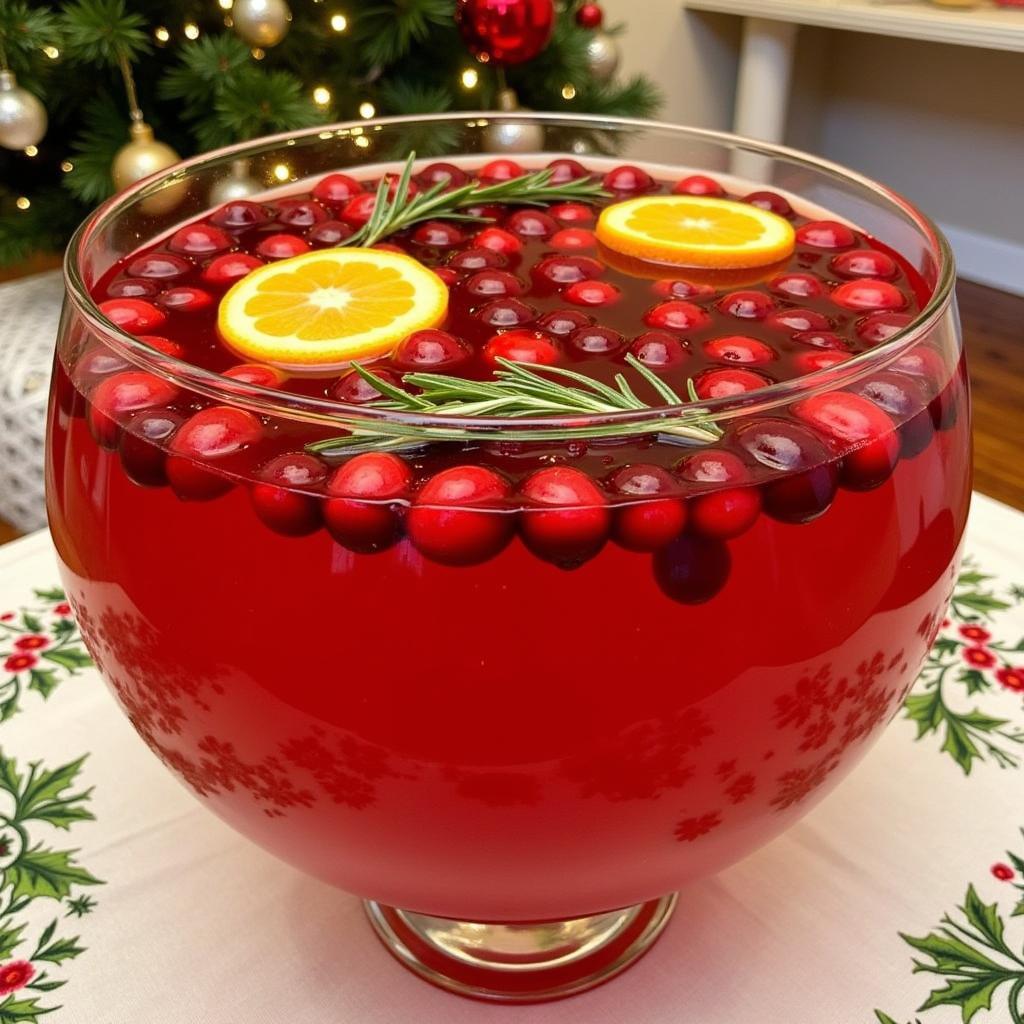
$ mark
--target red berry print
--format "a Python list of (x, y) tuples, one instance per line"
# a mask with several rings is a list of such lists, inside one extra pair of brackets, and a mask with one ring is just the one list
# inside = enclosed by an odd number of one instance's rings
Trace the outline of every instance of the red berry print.
[(209, 256), (228, 249), (232, 244), (231, 238), (222, 230), (216, 226), (203, 224), (194, 224), (178, 230), (172, 237), (168, 245), (172, 252), (193, 256)]
[(997, 863), (991, 866), (991, 872), (994, 877), (1001, 881), (1010, 881), (1015, 877), (1015, 873), (1012, 867), (1004, 863)]
[(492, 250), (503, 255), (510, 256), (521, 252), (523, 244), (514, 234), (497, 227), (488, 227), (477, 233), (474, 239), (475, 246)]
[(901, 310), (906, 306), (907, 300), (903, 293), (893, 285), (885, 281), (869, 279), (862, 279), (844, 283), (832, 290), (831, 298), (834, 303), (844, 308), (860, 312)]
[(286, 259), (309, 252), (311, 248), (308, 242), (294, 235), (280, 233), (267, 236), (257, 245), (257, 253), (266, 260), (279, 260)]
[(123, 298), (104, 301), (98, 305), (100, 312), (117, 326), (129, 334), (149, 334), (157, 331), (166, 323), (167, 317), (166, 313), (150, 303), (140, 299)]
[(822, 220), (809, 222), (797, 228), (795, 234), (798, 243), (824, 249), (844, 249), (848, 248), (856, 243), (856, 235), (846, 224), (831, 220)]
[(342, 207), (356, 196), (362, 193), (363, 189), (359, 182), (347, 175), (340, 173), (336, 173), (325, 176), (314, 188), (312, 194), (317, 201), (335, 209)]
[(1005, 688), (1015, 692), (1024, 692), (1024, 669), (1010, 667), (1006, 666), (995, 671), (995, 679)]
[(257, 516), (274, 531), (286, 536), (305, 536), (317, 531), (322, 523), (320, 499), (308, 492), (319, 487), (327, 477), (327, 469), (320, 460), (306, 453), (289, 453), (275, 457), (257, 471), (256, 477), (259, 482), (254, 484), (250, 491), (250, 497)]
[(991, 639), (992, 635), (988, 630), (982, 627), (974, 625), (964, 625), (959, 627), (958, 631), (960, 635), (976, 644), (983, 644), (987, 642)]
[(72, 612), (70, 604), (63, 602), (54, 606), (53, 613), (58, 616), (70, 616)]
[(507, 480), (493, 471), (480, 466), (466, 465), (443, 470), (428, 481), (417, 495), (408, 515), (407, 530), (413, 545), (430, 560), (451, 566), (476, 565), (497, 555), (508, 543), (514, 529), (514, 517), (506, 508), (511, 489)]
[(21, 960), (17, 960), (0, 965), (0, 995), (7, 995), (27, 985), (36, 974), (36, 969), (28, 962)]
[(737, 368), (723, 368), (704, 371), (695, 382), (695, 389), (699, 398), (704, 400), (731, 397), (760, 389), (773, 383), (770, 379), (754, 371)]
[(598, 280), (587, 280), (573, 283), (564, 289), (563, 296), (567, 301), (577, 305), (588, 307), (594, 307), (611, 305), (619, 300), (622, 294), (618, 287), (610, 283)]
[(982, 669), (994, 668), (997, 664), (997, 658), (991, 651), (979, 646), (971, 646), (965, 648), (962, 652), (962, 656), (965, 662), (973, 668)]
[(632, 165), (623, 165), (608, 172), (603, 179), (604, 188), (611, 192), (621, 194), (646, 192), (653, 188), (655, 184), (654, 179), (647, 172), (640, 168)]
[(710, 318), (707, 312), (699, 306), (685, 300), (673, 299), (661, 303), (646, 312), (643, 318), (645, 324), (650, 327), (663, 330), (686, 331), (698, 330), (710, 324)]
[(493, 336), (487, 343), (483, 351), (483, 359), (494, 368), (499, 368), (498, 359), (503, 358), (510, 361), (546, 365), (552, 365), (558, 361), (559, 352), (554, 343), (542, 333), (523, 330), (515, 330)]
[(527, 506), (522, 513), (520, 529), (525, 543), (537, 556), (564, 568), (574, 568), (596, 555), (607, 539), (611, 518), (605, 498), (592, 479), (584, 473), (568, 467), (555, 466), (539, 470), (526, 479), (521, 486), (521, 494)]
[(514, 161), (507, 159), (496, 159), (487, 163), (479, 170), (478, 177), (483, 182), (494, 183), (511, 180), (525, 175), (523, 167)]
[(39, 660), (32, 654), (23, 653), (10, 656), (4, 661), (4, 669), (9, 672), (16, 673), (28, 670), (34, 667)]
[(676, 183), (672, 190), (674, 194), (684, 194), (696, 196), (706, 196), (720, 198), (726, 195), (725, 189), (715, 180), (706, 176), (697, 174), (685, 177)]
[(677, 497), (657, 497), (678, 492), (678, 485), (670, 473), (658, 466), (640, 464), (625, 467), (614, 474), (609, 483), (611, 490), (636, 502), (616, 506), (612, 531), (614, 539), (627, 550), (646, 552), (654, 551), (668, 543), (682, 532), (687, 518), (686, 504)]
[(415, 332), (402, 341), (391, 357), (395, 365), (403, 369), (437, 371), (443, 369), (447, 371), (467, 361), (471, 357), (471, 353), (464, 343), (444, 330), (426, 329)]
[(52, 641), (47, 637), (37, 634), (32, 634), (20, 637), (14, 642), (14, 647), (20, 651), (31, 651), (40, 650), (50, 645)]
[(229, 286), (263, 264), (262, 260), (247, 253), (232, 253), (217, 257), (204, 268), (201, 275), (203, 282), (209, 286), (219, 288), (224, 288)]
[(169, 481), (180, 498), (191, 500), (211, 500), (228, 492), (235, 485), (233, 480), (209, 467), (231, 469), (236, 456), (259, 442), (263, 436), (263, 427), (253, 415), (243, 410), (227, 406), (213, 406), (196, 413), (178, 430), (170, 443), (166, 470)]
[(328, 531), (342, 545), (360, 553), (371, 553), (391, 547), (401, 534), (401, 521), (396, 503), (407, 498), (412, 480), (412, 471), (402, 459), (391, 453), (368, 452), (355, 456), (337, 469), (328, 482), (326, 489), (330, 499), (324, 504), (323, 515)]

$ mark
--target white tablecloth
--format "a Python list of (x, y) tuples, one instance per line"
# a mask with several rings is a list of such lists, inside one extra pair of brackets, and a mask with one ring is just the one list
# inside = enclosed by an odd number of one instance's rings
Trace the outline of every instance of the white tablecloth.
[[(62, 603), (50, 540), (42, 532), (0, 549), (0, 714), (0, 815), (0, 1003), (0, 1024), (40, 1019), (49, 1024), (457, 1024), (495, 1021), (510, 1024), (868, 1024), (874, 1020), (951, 1024), (976, 1011), (975, 1024), (1011, 1024), (1010, 995), (1024, 1008), (1024, 916), (1011, 916), (1024, 888), (1024, 842), (1024, 743), (1014, 737), (1024, 726), (1024, 632), (1024, 516), (987, 499), (976, 498), (969, 528), (969, 565), (948, 623), (933, 654), (935, 665), (954, 663), (942, 686), (951, 717), (917, 739), (916, 721), (900, 715), (854, 775), (790, 832), (742, 863), (683, 892), (676, 916), (652, 953), (614, 983), (562, 1003), (516, 1008), (481, 1005), (430, 988), (397, 965), (372, 936), (358, 900), (304, 876), (248, 843), (204, 810), (144, 748), (90, 666)], [(924, 677), (915, 690), (917, 718), (924, 718), (929, 693)], [(940, 957), (939, 973), (913, 973), (912, 957), (932, 966)], [(925, 940), (923, 951), (913, 949), (899, 933)], [(937, 932), (946, 913), (954, 939)]]

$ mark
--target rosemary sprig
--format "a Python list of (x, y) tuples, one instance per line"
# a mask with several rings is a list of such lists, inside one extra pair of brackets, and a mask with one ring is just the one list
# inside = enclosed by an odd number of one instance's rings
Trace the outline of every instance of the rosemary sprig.
[(396, 182), (393, 198), (388, 198), (389, 183), (386, 177), (379, 182), (372, 215), (364, 226), (339, 244), (346, 246), (369, 246), (389, 235), (421, 221), (437, 217), (459, 220), (485, 221), (485, 218), (457, 212), (464, 207), (493, 202), (530, 205), (579, 199), (610, 198), (599, 182), (589, 176), (557, 185), (551, 185), (552, 170), (542, 170), (490, 185), (473, 182), (445, 192), (445, 182), (439, 182), (420, 194), (410, 196), (410, 186), (416, 154), (411, 152)]
[[(614, 387), (566, 368), (519, 363), (499, 358), (500, 367), (493, 380), (479, 381), (432, 373), (410, 373), (403, 376), (403, 383), (421, 390), (415, 395), (389, 383), (358, 363), (353, 369), (385, 397), (369, 404), (371, 408), (458, 417), (489, 416), (517, 418), (583, 414), (607, 414), (656, 408), (638, 397), (623, 374), (616, 374)], [(531, 429), (522, 438), (545, 440), (658, 434), (668, 440), (713, 444), (723, 432), (707, 415), (706, 409), (689, 404), (673, 389), (629, 353), (625, 361), (657, 392), (667, 406), (684, 406), (662, 419), (644, 424), (630, 423)], [(378, 421), (353, 426), (351, 434), (307, 444), (308, 451), (324, 454), (339, 454), (357, 450), (383, 450), (420, 444), (427, 440), (475, 440), (475, 432), (463, 428)], [(690, 403), (699, 400), (691, 380), (686, 384)]]

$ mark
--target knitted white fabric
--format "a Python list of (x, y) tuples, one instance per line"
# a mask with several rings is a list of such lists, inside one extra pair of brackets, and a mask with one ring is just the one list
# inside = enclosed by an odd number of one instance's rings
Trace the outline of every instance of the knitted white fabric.
[(43, 461), (46, 411), (52, 360), (63, 292), (61, 272), (54, 271), (0, 285), (0, 517), (25, 532), (40, 528), (46, 522), (43, 489)]

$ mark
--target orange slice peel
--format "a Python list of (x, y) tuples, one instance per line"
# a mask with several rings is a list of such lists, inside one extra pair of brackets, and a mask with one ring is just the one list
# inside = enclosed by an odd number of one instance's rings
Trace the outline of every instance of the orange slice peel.
[(632, 199), (605, 207), (598, 220), (595, 234), (602, 245), (625, 256), (644, 261), (713, 270), (731, 270), (765, 266), (785, 259), (795, 248), (795, 231), (787, 220), (771, 212), (746, 203), (709, 197), (658, 195)]
[(260, 267), (238, 281), (222, 298), (218, 312), (218, 330), (226, 345), (247, 359), (294, 371), (327, 371), (345, 367), (353, 362), (385, 355), (413, 331), (439, 326), (447, 314), (448, 292), (440, 278), (409, 255), (383, 250), (353, 247), (311, 252)]

